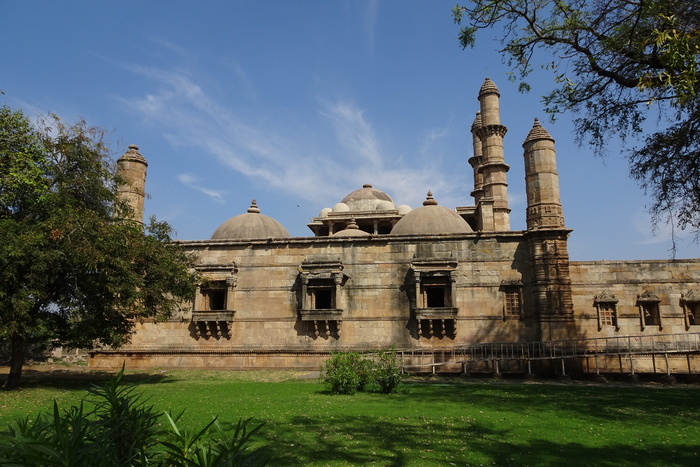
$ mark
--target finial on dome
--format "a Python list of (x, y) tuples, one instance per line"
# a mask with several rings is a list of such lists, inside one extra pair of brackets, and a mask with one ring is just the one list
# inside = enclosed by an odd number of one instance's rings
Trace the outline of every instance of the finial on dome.
[(371, 188), (373, 187), (372, 184), (363, 184), (363, 188)]
[(426, 200), (423, 203), (424, 206), (434, 205), (438, 205), (438, 203), (433, 197), (433, 195), (431, 191), (430, 190), (427, 194)]
[(247, 211), (249, 213), (259, 213), (261, 212), (257, 205), (257, 203), (255, 199), (253, 199), (250, 206)]
[(533, 126), (526, 138), (524, 144), (534, 140), (548, 139), (554, 142), (553, 138), (541, 124), (538, 118), (535, 118), (534, 121)]
[(356, 222), (355, 218), (351, 218), (349, 223), (346, 228), (346, 229), (355, 230), (359, 230), (359, 227)]
[(133, 144), (132, 144), (128, 146), (128, 149), (131, 150), (138, 151), (138, 149), (139, 149), (137, 145)]

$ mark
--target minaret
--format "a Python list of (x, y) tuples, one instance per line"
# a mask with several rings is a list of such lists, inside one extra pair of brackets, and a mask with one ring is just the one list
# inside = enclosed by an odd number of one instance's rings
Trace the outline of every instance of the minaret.
[(527, 200), (527, 234), (532, 268), (531, 289), (533, 294), (534, 316), (539, 332), (538, 340), (559, 340), (575, 338), (571, 281), (569, 269), (568, 238), (570, 231), (565, 226), (561, 203), (554, 144), (554, 140), (536, 118), (534, 124), (523, 144), (525, 168)]
[(556, 154), (554, 146), (554, 140), (541, 125), (538, 119), (535, 119), (534, 124), (524, 143), (525, 175), (527, 199), (527, 230), (534, 230), (548, 228), (560, 229), (565, 228), (560, 195), (558, 176), (556, 165)]
[(480, 103), (481, 126), (475, 129), (475, 133), (481, 142), (481, 154), (482, 162), (479, 170), (482, 174), (483, 180), (483, 196), (477, 206), (481, 217), (483, 231), (509, 231), (510, 227), (506, 177), (509, 167), (504, 160), (503, 139), (508, 129), (500, 124), (499, 93), (496, 85), (487, 77), (480, 90), (478, 98)]
[(117, 190), (118, 196), (128, 204), (131, 208), (131, 218), (136, 221), (143, 222), (146, 177), (148, 165), (145, 158), (138, 152), (138, 146), (134, 145), (130, 145), (128, 151), (123, 154), (117, 161), (117, 172), (122, 180)]
[[(481, 172), (482, 156), (482, 146), (481, 141), (477, 134), (477, 130), (482, 126), (481, 114), (478, 111), (471, 127), (472, 138), (473, 142), (473, 156), (468, 161), (473, 170), (474, 188), (470, 195), (474, 198), (475, 205), (478, 206), (483, 195), (483, 173)], [(480, 225), (478, 230), (482, 230)]]

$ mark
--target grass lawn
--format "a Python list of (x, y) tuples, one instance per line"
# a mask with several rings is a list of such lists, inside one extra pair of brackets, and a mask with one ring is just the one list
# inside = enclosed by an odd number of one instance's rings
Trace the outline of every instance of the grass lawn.
[[(315, 379), (296, 379), (297, 374), (281, 372), (236, 373), (232, 372), (168, 371), (146, 380), (138, 373), (131, 378), (142, 380), (141, 390), (160, 409), (177, 411), (185, 409), (184, 424), (192, 427), (205, 425), (216, 413), (224, 424), (234, 424), (240, 416), (266, 423), (258, 440), (267, 444), (274, 455), (274, 465), (575, 465), (699, 465), (700, 458), (700, 390), (697, 386), (563, 385), (550, 383), (468, 382), (433, 381), (403, 383), (398, 394), (359, 393), (353, 396), (333, 396)], [(49, 409), (55, 397), (64, 407), (81, 399), (91, 381), (103, 379), (104, 375), (79, 374), (55, 375), (28, 375), (24, 389), (16, 392), (0, 392), (0, 428), (17, 417)]]

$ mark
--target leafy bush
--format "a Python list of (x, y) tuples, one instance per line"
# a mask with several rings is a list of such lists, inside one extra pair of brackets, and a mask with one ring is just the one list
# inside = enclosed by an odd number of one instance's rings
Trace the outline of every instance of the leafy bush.
[(374, 380), (379, 385), (381, 393), (392, 393), (396, 391), (401, 382), (402, 377), (400, 365), (398, 364), (396, 352), (393, 347), (390, 349), (381, 350), (375, 354), (374, 367)]
[(356, 352), (336, 352), (324, 363), (322, 379), (333, 394), (353, 394), (358, 391), (365, 390), (368, 386), (377, 384), (381, 393), (390, 393), (395, 392), (401, 381), (401, 371), (394, 348), (382, 350), (375, 353), (362, 355)]
[(115, 377), (103, 385), (91, 388), (87, 401), (95, 406), (91, 411), (85, 412), (84, 403), (62, 411), (55, 400), (52, 415), (41, 413), (34, 419), (19, 420), (8, 427), (9, 436), (0, 446), (0, 465), (73, 466), (182, 466), (251, 466), (266, 465), (268, 460), (263, 448), (250, 449), (251, 437), (261, 428), (262, 423), (249, 429), (251, 419), (239, 420), (233, 435), (227, 435), (215, 419), (200, 430), (192, 433), (178, 429), (177, 422), (183, 413), (175, 417), (166, 412), (168, 431), (157, 428), (161, 416), (135, 392), (136, 385), (123, 383), (123, 368)]
[(324, 381), (329, 387), (332, 393), (337, 394), (353, 394), (358, 390), (364, 387), (368, 382), (366, 369), (367, 365), (363, 362), (363, 358), (357, 352), (339, 352), (333, 354), (325, 363)]

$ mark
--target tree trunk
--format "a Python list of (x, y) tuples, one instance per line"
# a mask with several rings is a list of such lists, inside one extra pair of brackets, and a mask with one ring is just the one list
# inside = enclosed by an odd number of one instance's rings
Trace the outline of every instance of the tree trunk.
[(25, 345), (24, 338), (20, 335), (15, 334), (11, 336), (11, 346), (10, 369), (8, 376), (3, 386), (4, 389), (14, 389), (18, 387), (20, 382), (25, 355)]

